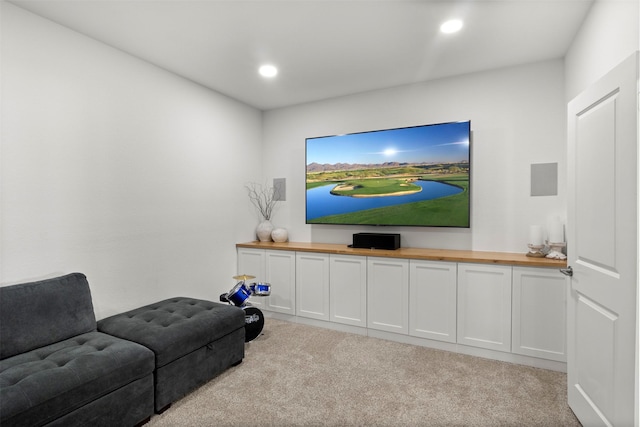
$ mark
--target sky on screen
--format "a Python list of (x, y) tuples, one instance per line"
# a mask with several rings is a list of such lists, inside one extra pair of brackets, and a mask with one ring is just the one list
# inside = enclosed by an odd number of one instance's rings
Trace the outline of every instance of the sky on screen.
[(306, 142), (307, 164), (315, 163), (324, 164), (346, 163), (373, 164), (388, 162), (406, 162), (410, 163), (429, 162), (453, 162), (469, 160), (469, 122), (450, 123), (403, 128), (316, 138), (308, 138)]

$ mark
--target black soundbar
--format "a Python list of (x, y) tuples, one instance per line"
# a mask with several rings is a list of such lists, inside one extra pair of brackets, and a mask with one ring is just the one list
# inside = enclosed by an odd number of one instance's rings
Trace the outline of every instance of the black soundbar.
[(400, 234), (384, 233), (357, 233), (353, 235), (353, 243), (348, 247), (359, 248), (378, 249), (395, 250), (400, 248)]

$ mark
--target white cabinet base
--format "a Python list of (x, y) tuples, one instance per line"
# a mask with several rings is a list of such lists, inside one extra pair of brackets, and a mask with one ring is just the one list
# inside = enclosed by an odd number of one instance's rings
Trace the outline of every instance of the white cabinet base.
[[(247, 275), (254, 276), (254, 278), (245, 281), (246, 284), (250, 284), (254, 282), (266, 282), (265, 266), (266, 268), (265, 260), (266, 252), (261, 249), (239, 248), (237, 252), (237, 275)], [(254, 306), (263, 310), (270, 296), (249, 297), (249, 302)]]
[(271, 286), (271, 293), (267, 300), (264, 309), (287, 314), (295, 315), (295, 252), (287, 251), (266, 251), (265, 261), (266, 265), (265, 272), (267, 279)]
[(418, 337), (454, 343), (456, 342), (457, 263), (447, 262), (438, 262), (415, 260), (410, 260), (409, 334)]
[(330, 321), (338, 323), (348, 325), (363, 327), (367, 327), (367, 257), (361, 256), (347, 256), (330, 254), (330, 290), (329, 294), (330, 302)]
[(296, 315), (323, 320), (329, 320), (329, 254), (302, 253), (298, 252), (296, 256)]
[(512, 268), (509, 266), (459, 263), (458, 268), (458, 279), (457, 342), (463, 344), (494, 350), (511, 352), (511, 276)]
[(341, 251), (309, 251), (306, 244), (298, 250), (238, 247), (238, 274), (256, 275), (255, 281), (271, 283), (270, 297), (252, 298), (251, 302), (260, 307), (268, 318), (279, 319), (426, 347), (559, 371), (566, 372), (565, 339), (564, 331), (566, 287), (556, 268), (524, 267), (487, 261), (475, 262), (404, 258), (395, 256), (345, 254)]
[(367, 266), (367, 324), (369, 328), (404, 334), (408, 334), (409, 266), (409, 261), (405, 259), (397, 259), (373, 257), (368, 257)]
[(525, 355), (566, 362), (566, 337), (567, 323), (566, 305), (567, 285), (565, 277), (553, 270), (513, 267), (513, 289), (512, 352)]

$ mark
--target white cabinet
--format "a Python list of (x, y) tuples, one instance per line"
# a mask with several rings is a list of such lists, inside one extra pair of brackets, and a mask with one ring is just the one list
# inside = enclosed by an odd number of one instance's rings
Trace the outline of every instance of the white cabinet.
[(431, 346), (507, 360), (531, 362), (533, 366), (566, 363), (566, 298), (567, 284), (555, 265), (537, 266), (507, 265), (476, 261), (462, 262), (458, 259), (414, 259), (415, 250), (409, 252), (407, 257), (386, 257), (377, 252), (356, 253), (328, 250), (309, 251), (307, 243), (298, 250), (292, 245), (292, 250), (237, 247), (237, 274), (257, 276), (246, 283), (262, 282), (271, 284), (271, 295), (266, 297), (251, 296), (250, 303), (267, 312), (276, 312), (305, 319), (360, 328), (368, 334)]
[(354, 326), (367, 327), (367, 257), (363, 256), (338, 255), (330, 254), (330, 290), (329, 294), (330, 300), (330, 321)]
[(367, 326), (372, 329), (398, 333), (408, 334), (409, 270), (409, 261), (405, 259), (382, 258), (376, 257), (368, 257), (367, 268), (367, 297), (368, 319)]
[(409, 311), (409, 334), (413, 336), (454, 343), (456, 342), (457, 263), (447, 262), (410, 260)]
[(512, 270), (510, 266), (460, 263), (458, 269), (457, 343), (495, 350), (509, 352), (511, 351), (511, 274)]
[[(296, 268), (295, 261), (295, 252), (291, 251), (266, 251), (265, 258), (265, 273), (267, 281), (271, 286), (271, 294), (266, 300), (264, 309), (270, 311), (293, 315), (295, 315), (295, 293), (296, 281), (295, 272)], [(258, 299), (257, 297), (252, 299)]]
[(296, 313), (298, 316), (329, 321), (329, 254), (316, 253), (296, 252), (296, 277), (295, 284), (296, 290), (295, 294), (296, 298)]
[[(255, 276), (255, 279), (246, 280), (246, 284), (248, 285), (253, 282), (266, 282), (265, 265), (265, 257), (266, 255), (265, 250), (259, 249), (255, 249), (239, 248), (237, 252), (237, 275), (248, 275)], [(253, 305), (259, 308), (264, 308), (266, 301), (269, 297), (259, 297), (253, 296), (249, 298), (249, 302)]]
[(567, 284), (564, 276), (555, 269), (513, 267), (513, 288), (512, 351), (513, 353), (566, 362), (566, 302)]

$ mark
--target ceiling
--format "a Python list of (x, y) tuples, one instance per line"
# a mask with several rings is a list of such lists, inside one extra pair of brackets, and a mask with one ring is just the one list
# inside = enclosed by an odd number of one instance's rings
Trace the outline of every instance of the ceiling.
[[(226, 95), (263, 110), (451, 76), (563, 57), (586, 16), (593, 0), (428, 0), (416, 1), (394, 0), (27, 0), (10, 0), (11, 3), (122, 50)], [(439, 33), (440, 24), (451, 17), (464, 20), (464, 28), (456, 34)], [(266, 61), (279, 67), (279, 74), (270, 80), (257, 74), (258, 66)]]

